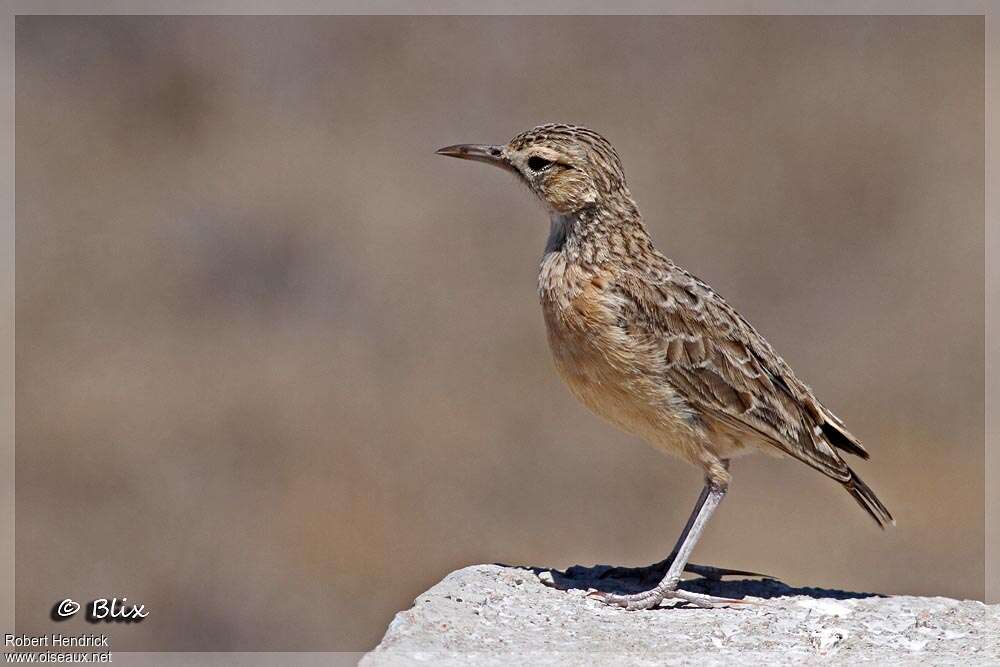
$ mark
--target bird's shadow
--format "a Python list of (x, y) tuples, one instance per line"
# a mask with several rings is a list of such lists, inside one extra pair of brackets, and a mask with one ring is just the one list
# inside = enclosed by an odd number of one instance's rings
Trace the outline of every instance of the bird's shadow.
[[(590, 590), (618, 594), (630, 594), (652, 589), (658, 582), (665, 572), (644, 568), (628, 568), (605, 565), (584, 566), (575, 565), (563, 571), (550, 568), (498, 564), (497, 565), (531, 571), (547, 585), (558, 590)], [(772, 577), (762, 575), (752, 578), (731, 579), (726, 577), (704, 576), (681, 580), (680, 589), (722, 598), (741, 599), (748, 597), (768, 599), (789, 596), (804, 596), (814, 598), (853, 599), (886, 596), (879, 593), (848, 591), (815, 587), (794, 587)]]

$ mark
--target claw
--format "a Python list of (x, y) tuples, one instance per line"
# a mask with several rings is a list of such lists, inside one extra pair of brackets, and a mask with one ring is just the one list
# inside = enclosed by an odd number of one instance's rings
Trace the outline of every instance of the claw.
[(718, 581), (727, 576), (745, 576), (754, 577), (771, 580), (777, 580), (769, 575), (749, 571), (721, 568), (717, 568), (713, 566), (707, 566), (690, 563), (685, 566), (684, 571), (689, 573), (696, 574), (709, 580)]

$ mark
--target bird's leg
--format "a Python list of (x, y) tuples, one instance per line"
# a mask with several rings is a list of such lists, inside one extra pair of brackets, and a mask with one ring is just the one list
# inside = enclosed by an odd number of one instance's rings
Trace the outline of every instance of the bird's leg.
[(682, 536), (667, 572), (657, 586), (648, 591), (631, 595), (624, 595), (601, 592), (595, 592), (590, 595), (611, 604), (617, 605), (630, 610), (647, 609), (657, 606), (665, 599), (677, 599), (689, 602), (699, 606), (710, 606), (714, 603), (733, 603), (738, 601), (679, 590), (678, 585), (689, 558), (708, 521), (726, 493), (726, 485), (715, 481), (708, 481)]
[[(612, 568), (603, 573), (600, 578), (632, 578), (642, 580), (652, 576), (661, 579), (672, 564), (680, 548), (686, 539), (696, 518), (708, 496), (709, 488), (707, 484), (703, 488), (692, 512), (689, 517), (683, 530), (670, 554), (665, 559), (650, 565), (632, 568), (626, 567), (618, 567)], [(702, 567), (696, 565), (690, 564), (694, 567)]]
[[(601, 574), (599, 578), (634, 579), (641, 581), (653, 578), (662, 579), (675, 560), (677, 554), (687, 538), (693, 524), (708, 496), (710, 485), (706, 479), (706, 483), (678, 539), (669, 555), (665, 559), (650, 565), (632, 568), (628, 567), (617, 567), (611, 568)], [(747, 571), (717, 567), (692, 563), (685, 563), (684, 571), (712, 580), (720, 580), (725, 576), (745, 576), (767, 578), (773, 578), (768, 575)], [(722, 467), (728, 471), (729, 460), (722, 460)]]
[[(598, 578), (603, 579), (631, 579), (641, 581), (652, 579), (661, 580), (673, 562), (708, 494), (708, 489), (706, 485), (678, 540), (669, 555), (661, 561), (649, 565), (636, 567), (626, 567), (622, 566), (609, 568), (600, 574)], [(726, 576), (760, 577), (766, 579), (773, 579), (770, 575), (749, 571), (716, 567), (708, 565), (702, 565), (688, 562), (684, 567), (684, 571), (693, 574), (709, 579), (717, 581)]]

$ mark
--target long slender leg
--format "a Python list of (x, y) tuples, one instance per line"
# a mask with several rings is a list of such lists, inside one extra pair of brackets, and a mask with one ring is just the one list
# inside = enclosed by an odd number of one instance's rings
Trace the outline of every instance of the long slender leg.
[[(686, 541), (695, 522), (708, 498), (710, 491), (710, 484), (706, 483), (693, 510), (688, 519), (683, 530), (669, 556), (655, 566), (666, 569), (677, 562), (677, 555)], [(710, 579), (719, 580), (724, 576), (745, 576), (769, 578), (769, 576), (754, 572), (716, 567), (691, 563), (685, 561), (682, 566), (684, 571)], [(722, 462), (728, 471), (728, 460)]]
[(726, 492), (725, 487), (706, 487), (708, 491), (707, 495), (680, 546), (669, 570), (661, 583), (657, 588), (669, 587), (670, 589), (675, 588), (680, 579), (681, 575), (695, 545), (700, 538), (708, 521), (720, 503)]
[(678, 539), (669, 555), (664, 559), (656, 563), (646, 566), (634, 568), (611, 568), (601, 578), (614, 577), (620, 578), (630, 576), (641, 579), (648, 574), (660, 572), (666, 572), (673, 562), (677, 553), (687, 537), (696, 518), (708, 496), (709, 489), (706, 483)]
[[(632, 568), (628, 567), (618, 567), (612, 568), (603, 573), (600, 578), (632, 578), (642, 580), (648, 576), (657, 575), (662, 577), (673, 563), (677, 554), (687, 538), (692, 526), (708, 497), (710, 485), (707, 479), (699, 497), (682, 531), (669, 555), (665, 559), (650, 565)], [(710, 579), (719, 580), (724, 576), (745, 576), (767, 578), (771, 576), (749, 571), (721, 568), (696, 564), (688, 562), (684, 564), (684, 571)], [(729, 461), (724, 459), (721, 463), (727, 471), (729, 467)]]
[(676, 556), (686, 541), (697, 518), (709, 497), (710, 489), (707, 483), (703, 488), (694, 508), (687, 521), (680, 535), (671, 552), (670, 558), (675, 562)]
[(717, 602), (736, 602), (730, 600), (678, 590), (678, 583), (693, 549), (702, 534), (707, 523), (725, 495), (726, 487), (708, 482), (706, 487), (684, 532), (669, 569), (657, 586), (648, 591), (632, 595), (621, 595), (598, 592), (591, 595), (610, 603), (630, 609), (648, 609), (654, 607), (667, 598), (677, 598), (705, 607)]

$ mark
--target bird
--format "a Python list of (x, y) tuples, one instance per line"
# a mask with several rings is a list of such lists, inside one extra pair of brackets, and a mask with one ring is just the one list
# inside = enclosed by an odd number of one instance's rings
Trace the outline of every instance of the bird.
[(549, 232), (538, 274), (538, 291), (551, 352), (559, 374), (579, 401), (616, 427), (701, 470), (705, 485), (671, 555), (656, 566), (666, 569), (656, 586), (635, 594), (592, 592), (594, 598), (630, 610), (651, 609), (665, 603), (715, 608), (735, 601), (679, 589), (680, 578), (704, 529), (730, 487), (730, 459), (754, 451), (792, 457), (841, 484), (881, 529), (895, 522), (890, 512), (844, 459), (844, 454), (869, 459), (869, 453), (836, 415), (822, 403), (756, 329), (739, 312), (706, 283), (665, 256), (655, 246), (627, 184), (619, 153), (605, 137), (580, 125), (553, 123), (530, 128), (503, 145), (457, 144), (436, 150), (439, 155), (486, 163), (512, 173), (537, 196), (549, 214)]

